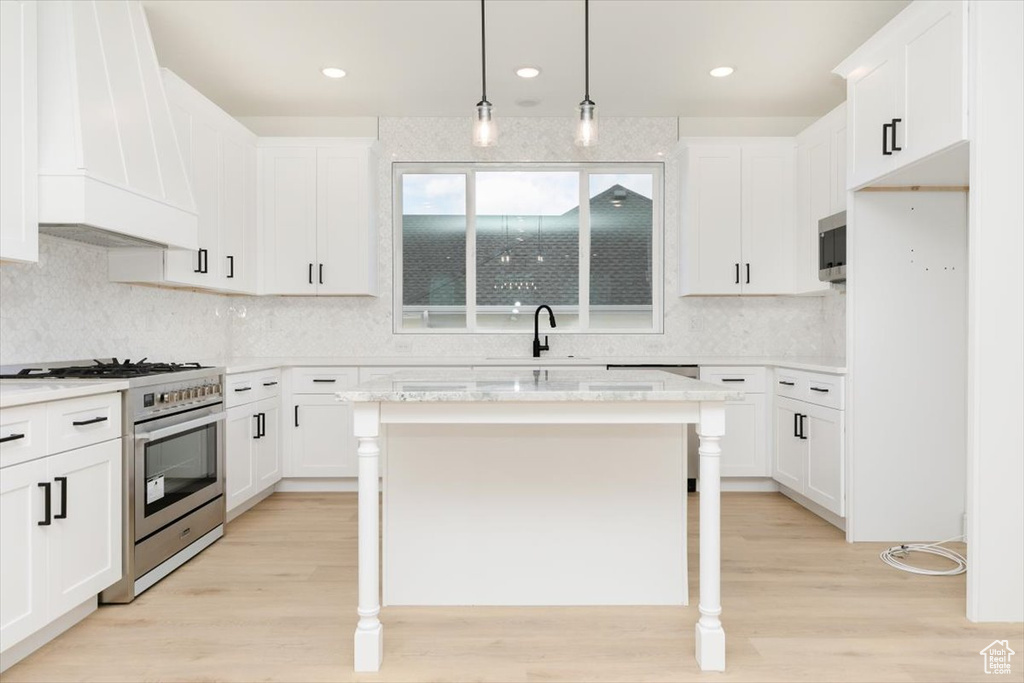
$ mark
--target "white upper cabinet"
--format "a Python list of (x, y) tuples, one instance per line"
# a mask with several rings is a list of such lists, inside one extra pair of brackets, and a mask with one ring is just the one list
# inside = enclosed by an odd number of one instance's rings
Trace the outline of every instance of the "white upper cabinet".
[(261, 221), (264, 238), (265, 294), (377, 295), (376, 175), (377, 169), (376, 140), (304, 139), (260, 139), (260, 160), (262, 191)]
[(198, 216), (198, 249), (120, 249), (109, 252), (110, 279), (115, 281), (156, 283), (171, 286), (189, 286), (224, 292), (255, 293), (257, 288), (256, 163), (256, 136), (172, 72), (165, 69), (163, 75), (176, 137), (195, 199)]
[(683, 149), (680, 295), (715, 294), (788, 294), (792, 288), (792, 234), (794, 199), (794, 145), (792, 139), (754, 139), (726, 142), (707, 139), (684, 142)]
[(961, 0), (942, 0), (923, 2), (919, 0), (909, 6), (834, 70), (847, 80), (850, 128), (848, 188), (856, 189), (874, 184), (966, 184), (967, 168), (965, 153), (943, 154), (967, 139), (966, 82), (966, 26), (967, 3)]
[(829, 283), (820, 281), (818, 275), (818, 220), (846, 209), (845, 169), (846, 159), (846, 107), (845, 102), (797, 135), (797, 167), (795, 224), (793, 246), (794, 248), (794, 293), (808, 293), (829, 290)]
[(0, 260), (38, 261), (36, 65), (36, 2), (32, 0), (0, 1), (0, 151)]

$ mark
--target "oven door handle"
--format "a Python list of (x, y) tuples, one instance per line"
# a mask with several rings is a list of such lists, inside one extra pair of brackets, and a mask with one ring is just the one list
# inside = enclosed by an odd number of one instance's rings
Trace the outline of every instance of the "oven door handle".
[(153, 441), (177, 434), (199, 427), (226, 420), (226, 413), (222, 411), (218, 413), (182, 423), (150, 431), (142, 432), (136, 432), (136, 441)]

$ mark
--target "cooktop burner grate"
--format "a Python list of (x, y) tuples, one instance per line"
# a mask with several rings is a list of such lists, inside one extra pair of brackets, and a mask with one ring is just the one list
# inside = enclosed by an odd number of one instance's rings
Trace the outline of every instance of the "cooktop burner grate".
[(43, 367), (28, 367), (20, 369), (16, 374), (2, 374), (0, 378), (45, 378), (49, 379), (74, 378), (109, 378), (120, 379), (188, 371), (208, 367), (195, 363), (167, 363), (147, 362), (146, 357), (139, 361), (121, 360), (114, 358), (109, 360), (94, 360), (92, 365), (79, 365)]

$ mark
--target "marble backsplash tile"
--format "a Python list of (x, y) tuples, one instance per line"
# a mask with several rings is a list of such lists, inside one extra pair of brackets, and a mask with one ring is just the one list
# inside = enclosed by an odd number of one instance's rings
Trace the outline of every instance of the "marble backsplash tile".
[(676, 297), (679, 172), (671, 154), (677, 142), (675, 118), (603, 119), (600, 146), (583, 150), (573, 145), (569, 118), (504, 118), (499, 147), (480, 149), (470, 146), (470, 122), (467, 118), (384, 118), (380, 120), (381, 154), (378, 213), (380, 297), (233, 297), (107, 282), (106, 253), (87, 245), (41, 236), (39, 264), (3, 264), (0, 268), (0, 364), (122, 355), (178, 360), (224, 356), (337, 355), (388, 356), (466, 355), (471, 356), (527, 355), (531, 334), (469, 335), (393, 334), (392, 329), (392, 161), (637, 161), (665, 162), (665, 330), (661, 335), (592, 334), (551, 336), (555, 355), (843, 355), (845, 343), (845, 295), (832, 292), (823, 297)]

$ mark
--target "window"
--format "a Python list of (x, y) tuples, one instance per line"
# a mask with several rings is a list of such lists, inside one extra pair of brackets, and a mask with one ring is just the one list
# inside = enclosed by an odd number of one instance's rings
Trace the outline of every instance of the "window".
[(657, 164), (573, 165), (412, 164), (395, 164), (395, 332), (499, 332), (532, 330), (535, 307), (547, 303), (555, 312), (559, 332), (660, 332), (662, 327), (662, 166)]

